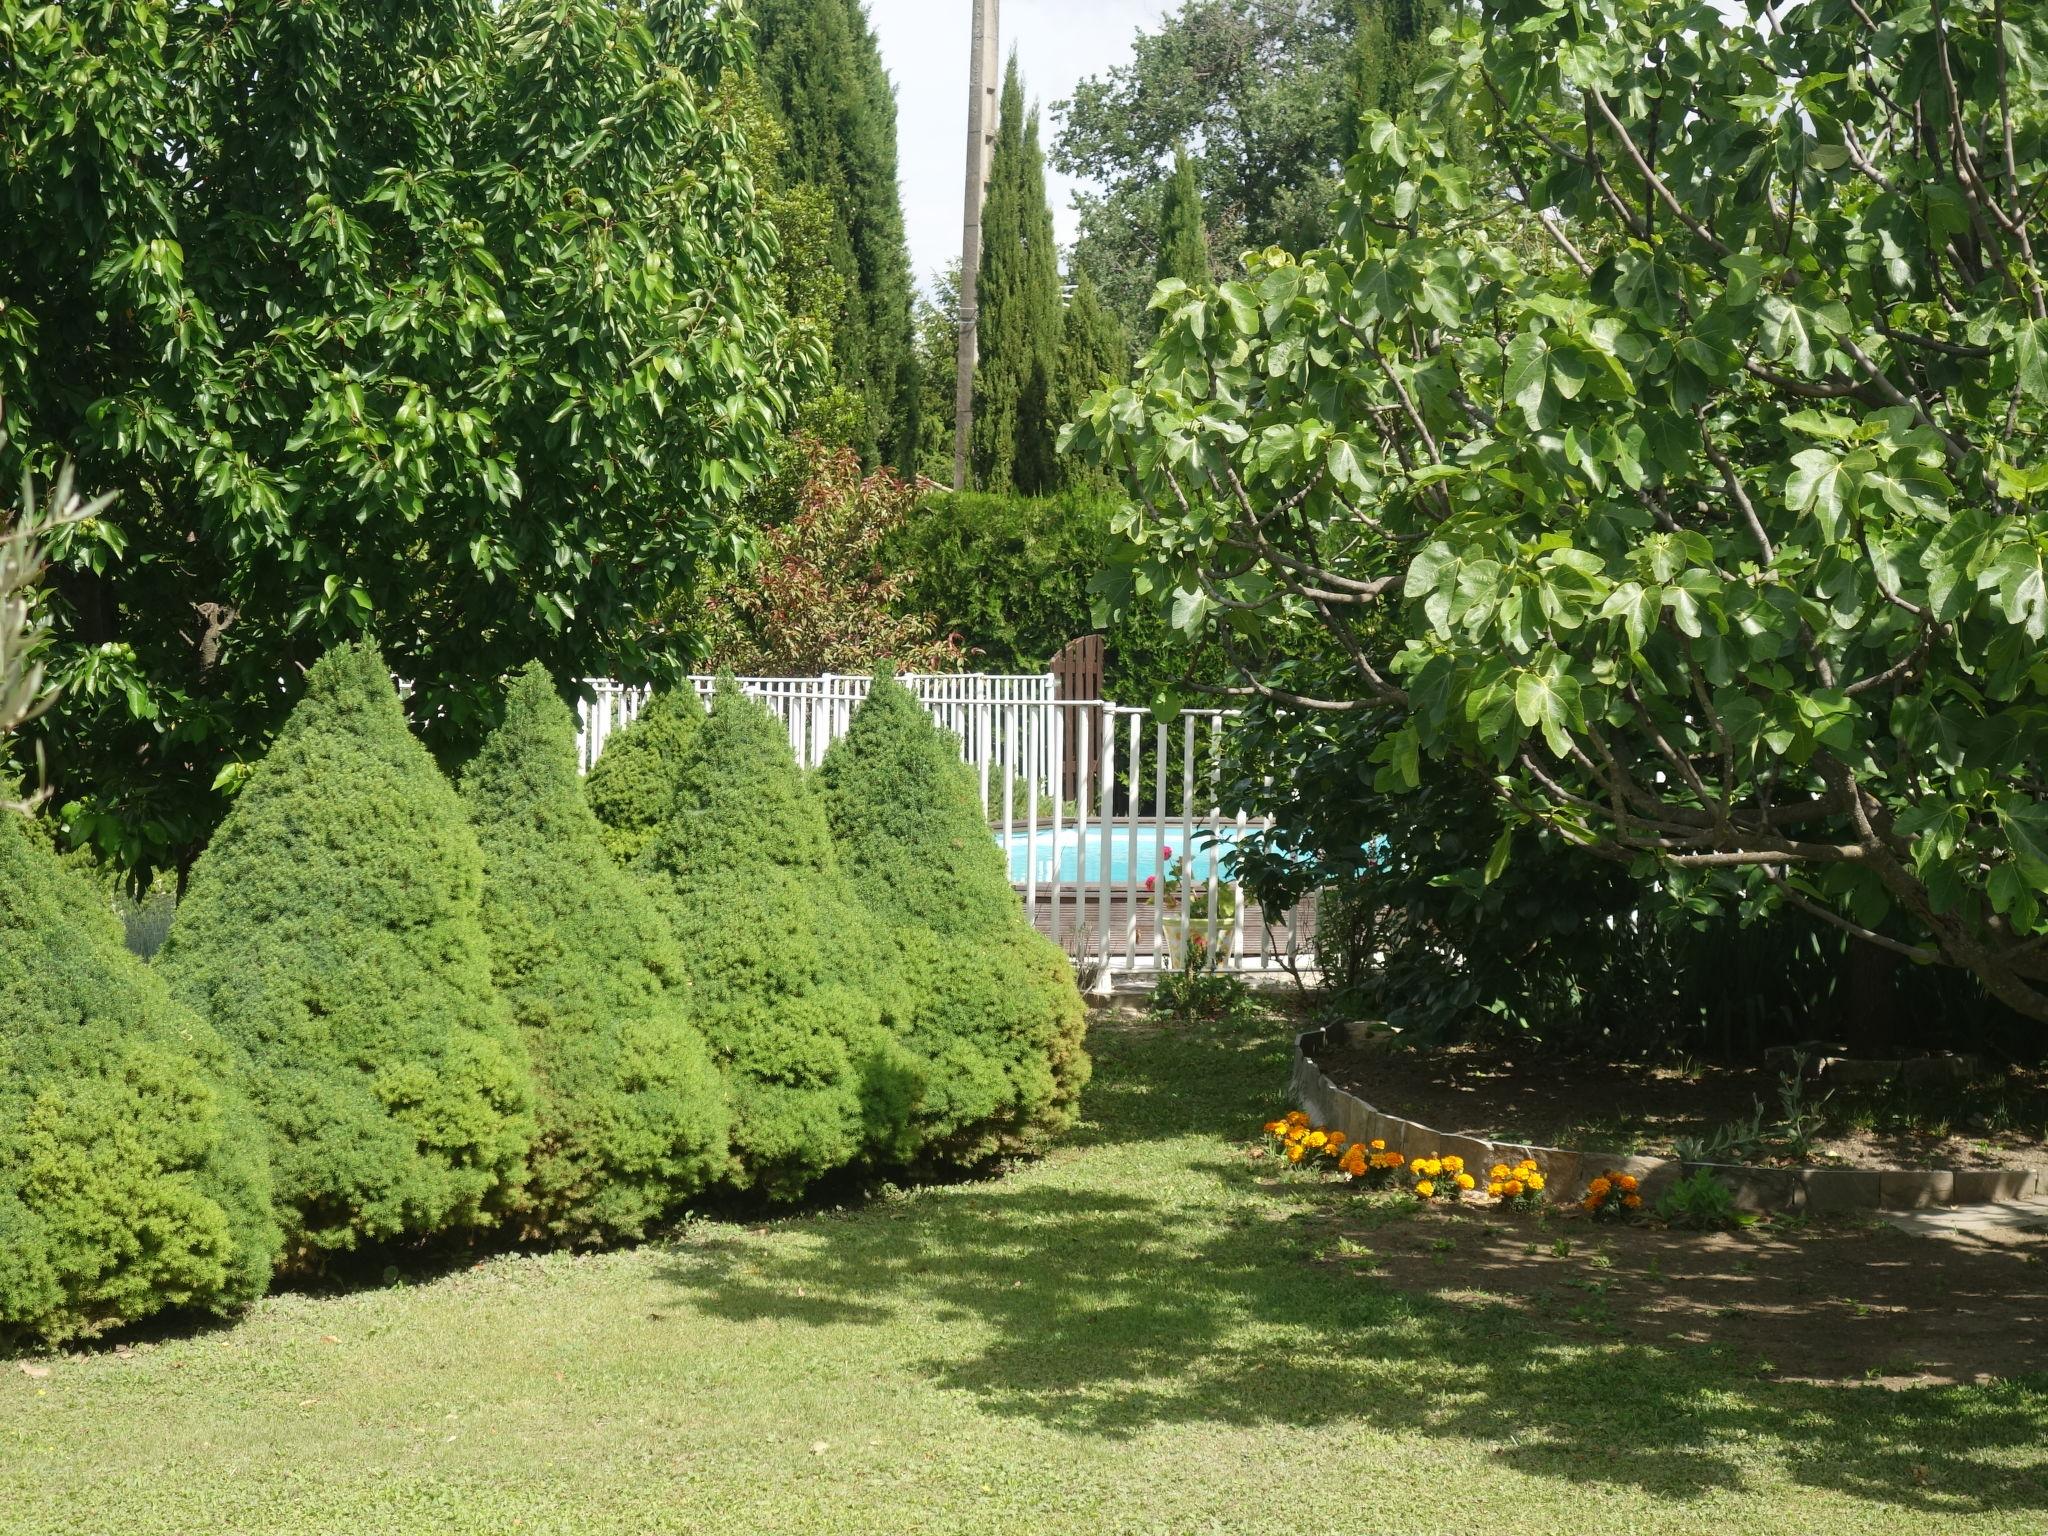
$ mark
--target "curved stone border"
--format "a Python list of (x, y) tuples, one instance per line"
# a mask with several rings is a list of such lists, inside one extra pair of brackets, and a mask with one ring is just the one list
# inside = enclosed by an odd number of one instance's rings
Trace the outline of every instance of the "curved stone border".
[(1576, 1198), (1590, 1178), (1607, 1170), (1636, 1176), (1647, 1204), (1690, 1168), (1707, 1170), (1729, 1189), (1737, 1207), (1748, 1211), (1821, 1213), (1866, 1210), (1904, 1210), (1956, 1205), (2003, 1203), (2048, 1194), (2048, 1170), (1884, 1170), (1704, 1164), (1688, 1165), (1679, 1159), (1584, 1153), (1519, 1143), (1497, 1142), (1444, 1132), (1386, 1113), (1332, 1082), (1311, 1058), (1311, 1049), (1330, 1043), (1331, 1029), (1304, 1032), (1295, 1041), (1292, 1092), (1295, 1105), (1317, 1122), (1356, 1140), (1381, 1140), (1410, 1159), (1457, 1154), (1475, 1171), (1529, 1157), (1539, 1165), (1554, 1199)]

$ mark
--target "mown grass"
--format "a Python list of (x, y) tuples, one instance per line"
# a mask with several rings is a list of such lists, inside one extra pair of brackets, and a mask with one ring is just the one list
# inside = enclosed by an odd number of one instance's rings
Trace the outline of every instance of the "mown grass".
[(1170, 1030), (1114, 1022), (1098, 1030), (1089, 1122), (1068, 1149), (1004, 1177), (752, 1224), (702, 1222), (668, 1245), (604, 1255), (503, 1256), (434, 1280), (337, 1296), (278, 1295), (232, 1328), (47, 1361), (48, 1376), (0, 1376), (0, 1529), (9, 1532), (777, 1532), (1253, 1532), (1298, 1529), (1417, 1533), (2040, 1532), (2048, 1523), (2048, 1382), (1896, 1393), (1771, 1382), (1739, 1351), (1549, 1334), (1482, 1295), (1463, 1302), (1407, 1294), (1314, 1257), (1328, 1194), (1264, 1176), (1240, 1149), (1285, 1082), (1278, 1026)]

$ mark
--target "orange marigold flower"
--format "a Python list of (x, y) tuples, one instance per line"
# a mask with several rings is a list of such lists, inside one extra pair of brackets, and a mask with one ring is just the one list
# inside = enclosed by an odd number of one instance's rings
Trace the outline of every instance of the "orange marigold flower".
[(1373, 1139), (1370, 1143), (1370, 1148), (1374, 1151), (1382, 1151), (1386, 1150), (1386, 1144), (1384, 1140), (1380, 1139)]
[(1588, 1194), (1597, 1198), (1604, 1198), (1612, 1189), (1612, 1183), (1605, 1177), (1597, 1177), (1589, 1183)]
[(1490, 1169), (1490, 1178), (1497, 1181), (1506, 1179), (1511, 1173), (1506, 1163), (1497, 1163)]
[(1642, 1204), (1642, 1197), (1638, 1194), (1631, 1193), (1624, 1197), (1623, 1202), (1624, 1206), (1629, 1209), (1638, 1209)]
[(1520, 1196), (1524, 1191), (1525, 1185), (1519, 1179), (1508, 1179), (1502, 1186), (1505, 1194), (1511, 1198)]
[(1287, 1124), (1306, 1128), (1310, 1121), (1304, 1112), (1297, 1110), (1288, 1112), (1284, 1117)]
[(1619, 1188), (1626, 1193), (1633, 1193), (1639, 1188), (1638, 1181), (1634, 1176), (1627, 1174), (1620, 1174), (1614, 1181)]
[(1305, 1148), (1298, 1142), (1292, 1142), (1287, 1146), (1286, 1154), (1290, 1162), (1299, 1163), (1305, 1155)]
[(1344, 1133), (1337, 1131), (1327, 1132), (1329, 1145), (1333, 1147), (1341, 1147), (1347, 1142), (1348, 1138)]
[(1276, 1136), (1283, 1134), (1286, 1128), (1285, 1122), (1276, 1120), (1268, 1122), (1262, 1127), (1265, 1133)]

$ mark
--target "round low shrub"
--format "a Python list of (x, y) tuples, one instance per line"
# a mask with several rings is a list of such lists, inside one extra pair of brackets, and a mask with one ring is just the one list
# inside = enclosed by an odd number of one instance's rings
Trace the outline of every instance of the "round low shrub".
[(29, 835), (20, 816), (0, 812), (0, 1340), (55, 1343), (177, 1308), (226, 1313), (263, 1293), (278, 1246), (260, 1129), (236, 1079), (236, 1062), (217, 1034), (172, 1000), (161, 980), (127, 949), (112, 911), (90, 884)]
[(792, 756), (784, 727), (726, 678), (685, 759), (676, 800), (640, 864), (683, 952), (693, 985), (693, 1014), (727, 1076), (732, 1106), (732, 1182), (777, 1198), (791, 1197), (832, 1169), (860, 1161), (902, 1162), (914, 1155), (913, 1118), (926, 1070), (894, 1037), (887, 1022), (900, 1010), (883, 940), (837, 870), (822, 808)]
[(484, 856), (483, 920), (496, 981), (523, 1033), (535, 1073), (537, 1131), (521, 1218), (528, 1234), (575, 1242), (633, 1238), (723, 1172), (726, 1154), (725, 1090), (702, 1037), (686, 1017), (686, 977), (680, 951), (648, 895), (613, 861), (577, 778), (573, 718), (537, 663), (515, 679), (504, 720), (469, 766), (462, 785)]
[(685, 681), (671, 691), (654, 692), (634, 721), (608, 738), (584, 783), (584, 794), (602, 827), (605, 847), (619, 864), (632, 864), (644, 851), (674, 805), (682, 762), (706, 714), (693, 685)]
[(934, 1066), (922, 1113), (929, 1154), (970, 1162), (1002, 1150), (1034, 1150), (1072, 1123), (1090, 1069), (1084, 1047), (1085, 1010), (1070, 966), (1061, 952), (1029, 926), (981, 807), (977, 788), (955, 745), (904, 686), (879, 676), (842, 737), (827, 753), (819, 775), (835, 847), (858, 896), (895, 937), (903, 988), (909, 999), (905, 1043)]
[(287, 1237), (286, 1263), (311, 1268), (332, 1251), (489, 1224), (517, 1202), (532, 1133), (531, 1086), (522, 1040), (493, 982), (481, 918), (482, 856), (461, 801), (408, 729), (382, 656), (368, 644), (334, 649), (307, 673), (306, 692), (197, 865), (158, 963), (173, 992), (248, 1055), (250, 1092), (269, 1130), (276, 1206)]

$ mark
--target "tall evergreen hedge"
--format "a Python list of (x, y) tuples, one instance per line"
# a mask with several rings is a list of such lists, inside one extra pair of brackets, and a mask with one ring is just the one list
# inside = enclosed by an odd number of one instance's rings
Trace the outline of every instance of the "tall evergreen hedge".
[(158, 964), (174, 992), (249, 1056), (251, 1093), (269, 1129), (277, 1209), (287, 1237), (287, 1263), (313, 1265), (326, 1252), (488, 1223), (517, 1201), (532, 1131), (531, 1080), (520, 1035), (493, 984), (481, 917), (482, 855), (460, 800), (408, 729), (381, 654), (368, 644), (335, 648), (307, 673), (306, 693), (197, 865)]
[(724, 1171), (727, 1120), (723, 1086), (701, 1036), (687, 1018), (682, 955), (647, 893), (615, 864), (577, 778), (573, 720), (543, 668), (534, 663), (513, 683), (504, 722), (484, 744), (462, 783), (484, 856), (484, 922), (497, 983), (522, 1029), (535, 1071), (538, 1123), (522, 1220), (530, 1233), (574, 1241), (633, 1238)]
[(860, 1161), (903, 1162), (916, 1154), (911, 1129), (925, 1070), (891, 1035), (888, 1020), (900, 1013), (883, 939), (837, 869), (823, 809), (791, 754), (784, 726), (727, 678), (686, 756), (672, 811), (639, 865), (674, 931), (692, 978), (694, 1015), (727, 1077), (733, 1111), (731, 1180), (777, 1198), (790, 1197), (830, 1170)]
[(653, 693), (634, 722), (608, 739), (584, 784), (585, 794), (602, 827), (604, 844), (618, 862), (626, 865), (639, 857), (670, 813), (684, 755), (706, 714), (693, 686), (686, 680), (672, 690)]
[(162, 981), (125, 948), (117, 921), (93, 887), (27, 833), (22, 817), (0, 813), (0, 1341), (57, 1342), (177, 1307), (226, 1312), (262, 1294), (278, 1244), (260, 1133), (236, 1079), (236, 1062), (216, 1034), (169, 996)]
[(845, 734), (828, 752), (819, 776), (835, 846), (858, 895), (894, 935), (910, 1009), (905, 1042), (933, 1063), (933, 1082), (922, 1110), (931, 1154), (971, 1161), (1000, 1150), (1033, 1150), (1072, 1123), (1090, 1067), (1083, 1045), (1086, 1013), (1066, 957), (1028, 925), (980, 806), (978, 791), (954, 744), (910, 693), (892, 678), (878, 677)]

